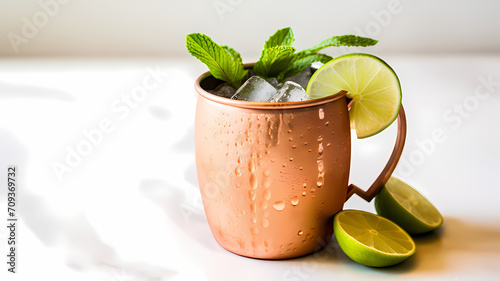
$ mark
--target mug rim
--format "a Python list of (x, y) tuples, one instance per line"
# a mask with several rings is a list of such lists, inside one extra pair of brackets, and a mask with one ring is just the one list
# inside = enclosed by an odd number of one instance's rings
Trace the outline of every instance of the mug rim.
[[(198, 94), (207, 99), (220, 104), (225, 105), (241, 108), (252, 109), (282, 109), (305, 108), (324, 104), (335, 101), (344, 97), (347, 93), (347, 91), (343, 90), (331, 95), (321, 98), (295, 102), (258, 102), (238, 100), (234, 100), (218, 96), (210, 93), (205, 90), (201, 87), (201, 82), (208, 78), (212, 76), (209, 71), (206, 71), (197, 78), (195, 82), (195, 89)], [(243, 64), (245, 68), (250, 68), (256, 63)]]

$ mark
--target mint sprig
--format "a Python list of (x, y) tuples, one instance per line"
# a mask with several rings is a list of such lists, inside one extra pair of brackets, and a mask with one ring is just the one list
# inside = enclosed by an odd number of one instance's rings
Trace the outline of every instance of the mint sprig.
[(315, 53), (325, 48), (330, 47), (339, 47), (343, 46), (352, 47), (364, 47), (376, 45), (378, 41), (370, 38), (353, 35), (343, 35), (341, 36), (335, 36), (328, 38), (324, 40), (320, 43), (310, 48), (300, 52), (301, 53)]
[(292, 47), (293, 42), (295, 41), (293, 32), (291, 28), (287, 27), (276, 31), (273, 35), (271, 35), (264, 45), (264, 49), (267, 49), (278, 46), (283, 46)]
[(295, 54), (294, 58), (290, 66), (287, 71), (281, 74), (283, 78), (292, 77), (299, 74), (311, 65), (312, 63), (317, 62), (325, 63), (334, 58), (325, 54), (311, 53), (302, 53), (298, 52), (300, 53)]
[(280, 82), (285, 78), (294, 76), (302, 72), (314, 62), (320, 62), (325, 63), (333, 58), (325, 54), (320, 54), (316, 52), (328, 47), (353, 46), (365, 47), (374, 45), (379, 41), (369, 38), (352, 35), (334, 36), (324, 40), (311, 48), (296, 53), (291, 44), (295, 41), (292, 29), (288, 27), (279, 30), (269, 37), (265, 44), (259, 60), (254, 67), (255, 74), (267, 79), (274, 77)]
[(294, 35), (291, 28), (287, 27), (276, 31), (265, 43), (259, 60), (254, 66), (254, 71), (256, 75), (268, 79), (275, 77), (280, 81), (289, 68), (293, 61), (295, 56), (295, 48), (291, 47), (294, 41)]
[(236, 88), (240, 86), (245, 78), (246, 78), (249, 71), (244, 69), (241, 56), (237, 51), (227, 46), (222, 46), (217, 44), (209, 37), (203, 34), (193, 33), (186, 36), (186, 46), (190, 54), (197, 58), (208, 66), (210, 73), (216, 78), (224, 81)]
[[(367, 47), (375, 45), (378, 41), (370, 38), (351, 35), (334, 36), (326, 39), (314, 46), (296, 53), (295, 49), (292, 45), (295, 40), (293, 32), (289, 26), (278, 30), (266, 40), (260, 58), (255, 64), (253, 69), (256, 75), (260, 76), (266, 79), (276, 78), (280, 82), (285, 78), (294, 76), (302, 72), (314, 62), (326, 63), (332, 59), (332, 57), (317, 52), (325, 48), (345, 46)], [(241, 56), (238, 52), (227, 46), (223, 46), (216, 44), (210, 37), (198, 33), (188, 34), (186, 41), (186, 45), (189, 52), (208, 66), (211, 73), (215, 78), (225, 81), (237, 89), (248, 76), (248, 70), (244, 69)]]
[(254, 65), (254, 70), (255, 74), (263, 78), (268, 79), (274, 77), (279, 77), (283, 73), (287, 71), (290, 65), (294, 58), (295, 48), (286, 46), (276, 46), (270, 48), (264, 49), (261, 54), (259, 61)]

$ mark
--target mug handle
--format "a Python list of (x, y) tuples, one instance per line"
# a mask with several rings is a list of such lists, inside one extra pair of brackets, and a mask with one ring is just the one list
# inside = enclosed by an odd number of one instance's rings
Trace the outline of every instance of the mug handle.
[(387, 182), (391, 176), (394, 171), (403, 151), (404, 146), (406, 138), (406, 133), (407, 129), (405, 112), (402, 103), (400, 109), (398, 116), (398, 128), (395, 145), (391, 155), (386, 165), (381, 173), (372, 185), (365, 191), (353, 184), (348, 185), (346, 201), (354, 194), (356, 194), (362, 198), (369, 202), (373, 199)]

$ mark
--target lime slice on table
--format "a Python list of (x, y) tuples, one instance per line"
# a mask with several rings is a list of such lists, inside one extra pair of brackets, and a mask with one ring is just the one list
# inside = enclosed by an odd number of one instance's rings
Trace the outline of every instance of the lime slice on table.
[(340, 56), (335, 58), (318, 69), (311, 78), (308, 84), (306, 91), (312, 99), (319, 98), (331, 95), (343, 90), (347, 91), (347, 97), (353, 99), (353, 103), (349, 112), (351, 128), (356, 130), (357, 138), (363, 138), (368, 137), (376, 134), (388, 127), (396, 118), (399, 112), (401, 101), (401, 89), (399, 79), (391, 67), (378, 57), (367, 54), (355, 53)]
[(366, 266), (379, 267), (383, 267), (397, 264), (405, 260), (415, 253), (415, 244), (411, 237), (402, 229), (397, 225), (389, 220), (377, 215), (362, 211), (354, 210), (343, 210), (336, 214), (334, 221), (334, 232), (339, 245), (346, 255), (355, 261)]
[(411, 234), (415, 234), (424, 233), (435, 229), (439, 227), (443, 224), (443, 218), (439, 211), (420, 193), (404, 182), (392, 176), (387, 183), (375, 198), (375, 207), (378, 214), (394, 222)]

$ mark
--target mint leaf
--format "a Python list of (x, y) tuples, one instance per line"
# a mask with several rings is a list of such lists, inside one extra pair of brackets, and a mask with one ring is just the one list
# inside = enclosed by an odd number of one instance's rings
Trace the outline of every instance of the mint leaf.
[[(320, 62), (325, 63), (331, 60), (333, 58), (325, 54), (320, 54), (314, 53), (310, 54), (304, 53), (298, 53), (293, 59), (291, 67), (283, 74), (283, 78), (291, 77), (296, 75), (302, 72), (303, 71), (313, 63), (316, 62)], [(280, 80), (282, 79), (277, 79)]]
[(327, 47), (354, 46), (369, 46), (374, 45), (379, 41), (369, 38), (352, 35), (344, 35), (342, 36), (334, 36), (324, 40), (320, 43), (311, 48), (296, 53), (294, 58), (291, 63), (289, 67), (286, 71), (281, 73), (277, 76), (279, 81), (284, 78), (294, 76), (298, 74), (304, 70), (308, 67), (314, 62), (320, 62), (325, 63), (332, 59), (332, 57), (322, 54), (318, 54), (317, 52)]
[(242, 63), (242, 59), (240, 54), (235, 50), (234, 49), (227, 46), (222, 46), (222, 48), (230, 53), (233, 58), (234, 59), (239, 62)]
[[(234, 61), (236, 62), (237, 66), (241, 66), (243, 67), (243, 64), (242, 59), (240, 53), (235, 50), (234, 49), (227, 46), (222, 46), (223, 49), (230, 53)], [(242, 78), (236, 85), (238, 86), (232, 85), (236, 88), (238, 88), (244, 81), (247, 77), (248, 73), (249, 70), (243, 69), (243, 73), (239, 74)], [(240, 67), (238, 67), (237, 71), (241, 71)]]
[(221, 46), (217, 44), (209, 37), (205, 35), (197, 33), (187, 35), (186, 40), (186, 46), (190, 54), (197, 58), (207, 65), (211, 74), (216, 78), (224, 81), (237, 88), (242, 84), (244, 78), (246, 78), (248, 71), (244, 69), (240, 54), (233, 49), (226, 46)]
[(255, 74), (264, 78), (278, 77), (281, 73), (286, 71), (289, 67), (294, 57), (295, 48), (286, 46), (278, 45), (280, 46), (276, 46), (262, 50), (261, 56), (258, 62), (254, 66), (254, 70)]
[(295, 39), (294, 40), (294, 35), (292, 29), (288, 27), (276, 31), (273, 35), (272, 34), (266, 42), (265, 41), (264, 49), (266, 49), (278, 46), (283, 46), (292, 47), (292, 45)]
[(376, 45), (378, 41), (370, 38), (353, 35), (343, 35), (341, 36), (334, 36), (330, 38), (324, 40), (320, 43), (311, 48), (305, 50), (300, 52), (311, 53), (315, 53), (318, 51), (327, 47), (336, 47), (345, 46), (352, 47), (350, 46), (363, 47), (371, 46)]

